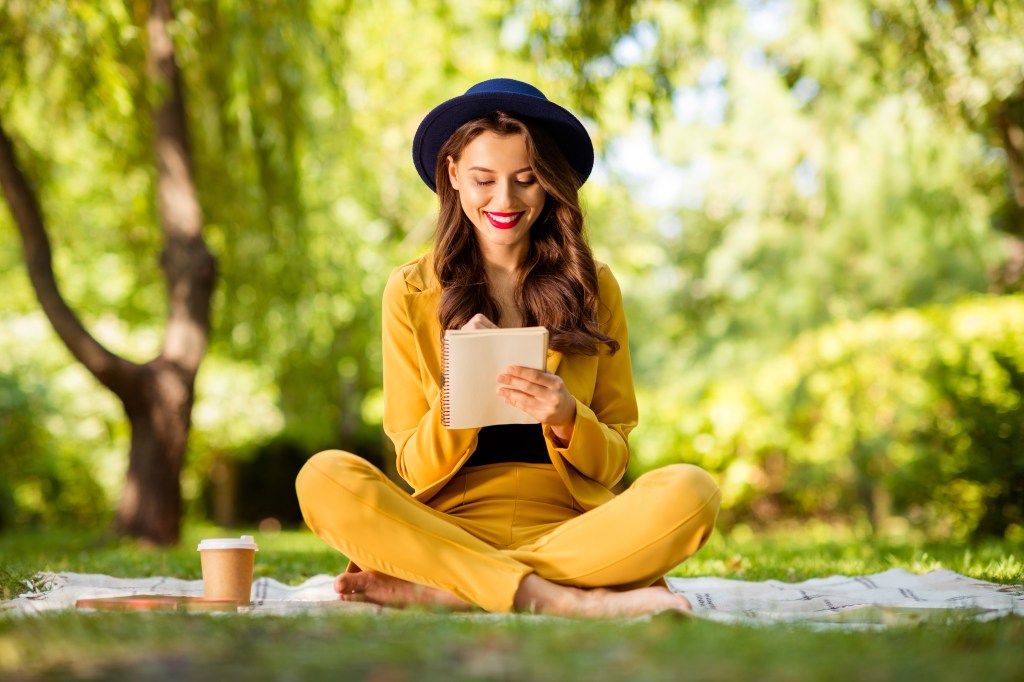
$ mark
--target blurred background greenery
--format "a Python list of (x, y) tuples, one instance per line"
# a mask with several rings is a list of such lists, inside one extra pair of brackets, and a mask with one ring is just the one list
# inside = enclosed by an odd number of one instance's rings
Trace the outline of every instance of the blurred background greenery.
[[(585, 117), (601, 158), (582, 195), (595, 254), (612, 267), (624, 288), (641, 412), (630, 476), (673, 461), (695, 462), (714, 472), (723, 485), (726, 529), (823, 519), (890, 536), (961, 540), (988, 534), (1024, 542), (1024, 177), (1024, 11), (1019, 2), (854, 0), (530, 1), (305, 0), (271, 3), (177, 1), (174, 37), (185, 84), (197, 183), (206, 220), (205, 237), (220, 262), (211, 345), (200, 372), (184, 486), (190, 516), (225, 523), (297, 524), (293, 475), (309, 454), (331, 446), (358, 452), (388, 469), (392, 454), (381, 430), (379, 297), (390, 269), (428, 248), (437, 208), (410, 163), (411, 138), (426, 110), (495, 75), (524, 79)], [(144, 42), (146, 3), (137, 0), (0, 0), (0, 108), (44, 207), (64, 295), (94, 335), (115, 352), (142, 362), (159, 351), (167, 301), (160, 270)], [(67, 353), (36, 303), (10, 214), (3, 210), (0, 221), (0, 527), (105, 523), (124, 481), (129, 432), (120, 404)]]

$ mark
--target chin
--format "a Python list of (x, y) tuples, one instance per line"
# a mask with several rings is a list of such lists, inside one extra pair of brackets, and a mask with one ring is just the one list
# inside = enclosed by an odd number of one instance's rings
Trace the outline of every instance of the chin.
[(477, 226), (477, 231), (478, 237), (492, 243), (506, 245), (517, 243), (522, 240), (528, 238), (529, 232), (529, 226), (518, 226), (507, 230), (499, 229), (488, 224), (483, 226)]
[(527, 239), (529, 234), (528, 230), (521, 230), (517, 229), (513, 231), (503, 231), (493, 230), (489, 235), (491, 241), (503, 244), (514, 244)]

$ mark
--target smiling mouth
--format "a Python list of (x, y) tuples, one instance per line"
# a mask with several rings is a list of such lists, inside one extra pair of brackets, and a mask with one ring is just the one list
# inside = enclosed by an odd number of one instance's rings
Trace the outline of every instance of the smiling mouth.
[(506, 230), (515, 227), (525, 213), (525, 211), (513, 213), (498, 213), (484, 212), (492, 226), (498, 229)]

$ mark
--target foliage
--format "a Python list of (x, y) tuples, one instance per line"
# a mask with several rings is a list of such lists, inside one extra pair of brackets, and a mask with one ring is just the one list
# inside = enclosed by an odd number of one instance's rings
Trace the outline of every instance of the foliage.
[[(379, 298), (388, 270), (428, 247), (435, 204), (407, 159), (413, 132), (425, 110), (483, 78), (504, 74), (534, 82), (554, 99), (584, 113), (601, 158), (583, 194), (591, 240), (623, 284), (641, 409), (635, 473), (658, 462), (692, 457), (725, 474), (735, 519), (812, 512), (874, 519), (915, 510), (911, 525), (949, 533), (994, 532), (1013, 519), (1012, 489), (989, 487), (1002, 439), (987, 396), (957, 392), (973, 371), (955, 351), (917, 380), (945, 403), (929, 426), (920, 395), (892, 387), (893, 428), (857, 422), (871, 396), (852, 382), (884, 375), (881, 349), (845, 373), (815, 353), (798, 367), (825, 387), (787, 397), (780, 386), (770, 402), (727, 376), (748, 367), (779, 367), (794, 362), (807, 340), (879, 323), (875, 313), (936, 319), (955, 315), (963, 298), (987, 291), (1007, 252), (998, 231), (1011, 223), (1010, 166), (997, 125), (1023, 79), (1020, 10), (1014, 2), (739, 1), (377, 2), (208, 3), (179, 0), (175, 38), (188, 93), (190, 132), (209, 240), (221, 266), (210, 355), (200, 374), (185, 492), (196, 503), (220, 460), (253, 461), (267, 443), (288, 441), (309, 452), (327, 446), (351, 449), (386, 465), (389, 451), (380, 429)], [(145, 3), (5, 0), (0, 6), (0, 103), (43, 202), (55, 245), (57, 275), (72, 306), (105, 344), (130, 358), (147, 359), (158, 348), (164, 294), (160, 278), (143, 54)], [(62, 462), (46, 471), (87, 471), (113, 500), (123, 475), (127, 433), (116, 404), (74, 366), (38, 314), (8, 215), (0, 211), (0, 371), (13, 404), (18, 425), (0, 434), (31, 453), (0, 487), (29, 476), (26, 462)], [(774, 451), (708, 454), (702, 425), (722, 404), (747, 405), (746, 421), (729, 426), (752, 448), (763, 437)], [(881, 461), (888, 500), (844, 483), (861, 479)], [(763, 486), (784, 470), (810, 475), (800, 495)], [(826, 388), (839, 417), (829, 425), (811, 407)], [(934, 482), (946, 495), (922, 507), (921, 492)], [(898, 367), (889, 373), (901, 387), (916, 385)], [(1008, 381), (1020, 362), (1007, 360), (1001, 375)], [(888, 439), (865, 441), (858, 428)]]
[(0, 566), (0, 600), (6, 600), (13, 599), (22, 594), (27, 590), (27, 584), (30, 584), (31, 578), (35, 575), (34, 571), (30, 569), (19, 571), (10, 569), (6, 566)]
[[(107, 517), (107, 499), (88, 464), (90, 458), (75, 449), (74, 444), (77, 433), (98, 436), (103, 427), (100, 421), (90, 416), (77, 425), (76, 433), (69, 434), (65, 430), (71, 424), (53, 414), (53, 408), (49, 403), (52, 393), (60, 391), (69, 373), (53, 372), (49, 386), (40, 376), (19, 370), (17, 361), (19, 354), (0, 339), (0, 476), (0, 531), (18, 527), (35, 527), (54, 524), (95, 525)], [(39, 416), (52, 414), (45, 422)]]
[[(977, 533), (1024, 536), (1024, 460), (1024, 356), (1019, 340), (1024, 337), (1024, 297), (972, 299), (956, 305), (872, 315), (860, 321), (838, 323), (801, 336), (785, 353), (709, 384), (698, 401), (682, 395), (655, 408), (655, 436), (638, 443), (642, 468), (678, 459), (693, 461), (721, 474), (726, 520), (770, 521), (780, 517), (835, 516), (858, 512), (879, 530), (904, 533), (912, 529), (932, 535), (962, 537)], [(685, 403), (696, 403), (700, 408), (683, 411)]]

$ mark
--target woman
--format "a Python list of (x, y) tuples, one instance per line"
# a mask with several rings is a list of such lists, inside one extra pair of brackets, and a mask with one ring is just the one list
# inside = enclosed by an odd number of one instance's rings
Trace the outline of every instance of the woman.
[[(671, 594), (660, 577), (704, 545), (713, 528), (720, 496), (714, 481), (698, 467), (678, 464), (647, 473), (617, 497), (610, 490), (625, 473), (629, 454), (627, 437), (637, 420), (624, 313), (618, 286), (607, 266), (595, 263), (585, 239), (577, 192), (593, 168), (593, 143), (579, 121), (530, 84), (494, 78), (435, 108), (422, 122), (414, 140), (414, 162), (425, 183), (439, 195), (440, 210), (433, 252), (395, 269), (388, 281), (383, 300), (384, 428), (396, 447), (398, 472), (415, 490), (410, 497), (362, 458), (336, 450), (317, 454), (299, 474), (297, 489), (305, 520), (314, 532), (353, 561), (334, 584), (341, 597), (397, 606), (423, 604), (594, 617), (625, 616), (691, 608), (684, 596)], [(551, 340), (546, 372), (514, 366), (495, 378), (495, 390), (509, 403), (541, 423), (452, 430), (442, 424), (440, 400), (442, 329), (547, 326)]]

